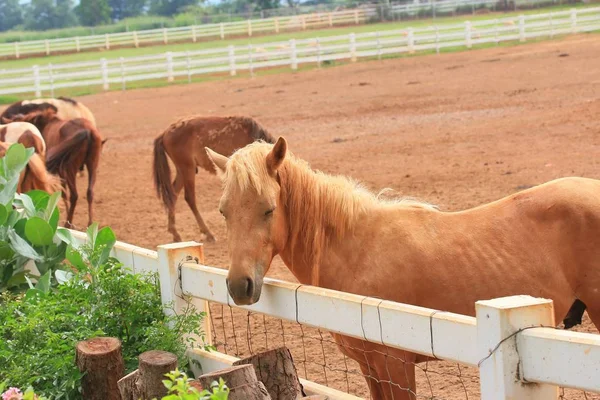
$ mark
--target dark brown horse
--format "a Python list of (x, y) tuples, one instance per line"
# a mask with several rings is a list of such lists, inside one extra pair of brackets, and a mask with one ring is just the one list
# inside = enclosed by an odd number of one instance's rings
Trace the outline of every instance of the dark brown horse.
[(102, 148), (106, 140), (102, 138), (99, 132), (89, 120), (80, 118), (65, 121), (58, 117), (54, 108), (50, 107), (40, 111), (35, 111), (28, 114), (14, 116), (15, 120), (30, 122), (39, 129), (46, 142), (47, 148), (46, 166), (50, 172), (59, 175), (69, 193), (69, 200), (67, 200), (67, 192), (63, 190), (63, 196), (67, 209), (67, 216), (66, 227), (73, 227), (73, 217), (78, 198), (78, 194), (76, 186), (76, 172), (85, 166), (88, 171), (88, 185), (87, 196), (89, 220), (88, 225), (93, 222), (93, 191)]
[[(175, 227), (175, 207), (178, 196), (183, 188), (186, 202), (192, 211), (201, 232), (205, 234), (207, 242), (215, 242), (215, 237), (206, 225), (197, 208), (195, 194), (195, 176), (199, 167), (215, 175), (215, 169), (213, 164), (209, 159), (204, 148), (209, 147), (223, 154), (231, 155), (236, 149), (241, 148), (254, 141), (263, 141), (274, 144), (274, 138), (256, 121), (249, 117), (238, 116), (224, 117), (195, 117), (183, 118), (172, 124), (159, 136), (154, 140), (153, 174), (157, 195), (162, 201), (168, 212), (168, 230), (173, 236), (174, 241), (178, 242), (182, 240)], [(175, 179), (171, 183), (171, 173), (168, 161), (167, 155), (175, 165), (176, 171)]]

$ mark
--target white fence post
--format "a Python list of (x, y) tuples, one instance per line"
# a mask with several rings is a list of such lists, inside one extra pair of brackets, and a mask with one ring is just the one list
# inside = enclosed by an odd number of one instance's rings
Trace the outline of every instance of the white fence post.
[(465, 24), (465, 44), (468, 49), (472, 48), (472, 38), (471, 23), (470, 21), (466, 21)]
[(163, 28), (163, 40), (164, 44), (167, 44), (168, 42), (168, 32), (167, 28)]
[(191, 75), (192, 77), (191, 68), (191, 60), (189, 51), (186, 51), (186, 63), (188, 78), (188, 83), (191, 83)]
[(220, 35), (221, 39), (224, 39), (225, 38), (224, 25), (223, 23), (220, 23)]
[(125, 68), (124, 62), (124, 58), (122, 57), (119, 58), (120, 62), (121, 77), (122, 89), (123, 91), (126, 90)]
[(77, 52), (80, 52), (80, 39), (79, 37), (75, 37), (75, 41), (76, 49)]
[(409, 28), (408, 31), (408, 50), (411, 54), (415, 52), (414, 45), (414, 32), (412, 28)]
[(380, 37), (380, 31), (376, 32), (377, 51), (377, 54), (378, 60), (381, 60), (382, 52)]
[(250, 18), (249, 20), (248, 18), (247, 23), (248, 36), (252, 36), (252, 23)]
[(107, 61), (104, 57), (100, 60), (101, 64), (102, 79), (103, 85), (103, 90), (109, 90), (108, 73)]
[[(181, 288), (180, 267), (184, 262), (189, 262), (204, 263), (203, 245), (195, 242), (181, 242), (179, 243), (157, 246), (158, 260), (158, 271), (160, 283), (161, 297), (163, 306), (172, 305), (173, 309), (164, 309), (165, 314), (172, 315), (180, 312), (185, 305), (185, 302)], [(207, 312), (203, 322), (203, 330), (206, 335), (207, 342), (210, 343), (211, 334), (208, 302), (198, 299), (193, 299), (192, 302), (198, 312)]]
[(51, 97), (54, 97), (54, 84), (53, 71), (53, 67), (51, 63), (49, 63), (48, 66), (48, 70), (50, 85)]
[(296, 43), (295, 39), (291, 39), (290, 42), (290, 59), (292, 71), (297, 69), (297, 58), (296, 47)]
[(41, 97), (40, 78), (39, 70), (39, 66), (37, 65), (32, 66), (34, 79), (35, 96), (37, 97)]
[(17, 42), (15, 42), (14, 45), (15, 52), (15, 56), (17, 59), (21, 57), (20, 56), (19, 43)]
[(517, 335), (521, 330), (533, 327), (546, 326), (555, 326), (554, 319), (553, 304), (551, 300), (536, 298), (529, 296), (513, 296), (476, 302), (477, 332), (477, 345), (481, 359), (480, 364), (480, 383), (482, 400), (497, 400), (516, 399), (539, 400), (554, 400), (558, 398), (558, 386), (533, 383), (528, 383), (522, 380), (520, 361), (517, 345)]
[(550, 38), (553, 38), (554, 34), (554, 30), (553, 19), (552, 20), (553, 13), (550, 13), (549, 16), (550, 35)]
[(302, 14), (301, 19), (302, 30), (306, 30), (306, 19), (304, 15), (303, 16)]
[(45, 40), (45, 47), (46, 55), (50, 55), (50, 44), (48, 40)]
[(173, 57), (172, 52), (168, 52), (166, 53), (167, 73), (167, 78), (168, 82), (172, 82), (174, 80), (173, 73)]
[(526, 41), (525, 28), (525, 17), (524, 15), (520, 15), (519, 18), (519, 38), (520, 42), (524, 42)]
[(195, 42), (197, 41), (197, 35), (196, 26), (194, 26), (196, 25), (192, 26), (192, 41)]
[(333, 19), (331, 11), (329, 14), (328, 12), (328, 22), (330, 27), (334, 26), (333, 25)]
[(110, 42), (109, 35), (107, 34), (105, 34), (105, 47), (108, 51), (110, 48)]
[(248, 53), (249, 71), (252, 78), (254, 76), (253, 67), (253, 48), (252, 44), (249, 44), (248, 47)]
[(436, 54), (439, 54), (440, 52), (440, 40), (439, 29), (436, 25), (435, 29), (436, 31)]
[(229, 45), (228, 47), (229, 63), (230, 69), (230, 73), (231, 77), (236, 75), (236, 71), (235, 52), (235, 48), (233, 45)]
[(316, 46), (317, 58), (317, 62), (318, 68), (321, 68), (321, 48), (320, 39), (318, 38), (316, 38)]
[(358, 10), (354, 10), (354, 16), (355, 24), (359, 25), (359, 14)]
[(350, 58), (352, 62), (355, 62), (357, 60), (356, 53), (356, 38), (354, 33), (350, 33), (349, 36), (349, 42)]
[(571, 21), (571, 31), (572, 33), (576, 33), (577, 31), (577, 10), (575, 9), (571, 9), (571, 13), (570, 17)]
[(277, 18), (275, 18), (275, 23), (274, 21), (275, 27), (275, 33), (279, 33), (279, 19)]

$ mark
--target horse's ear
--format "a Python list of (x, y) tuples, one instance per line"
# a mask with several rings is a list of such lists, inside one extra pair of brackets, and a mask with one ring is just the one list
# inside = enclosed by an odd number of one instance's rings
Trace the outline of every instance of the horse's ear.
[(215, 152), (209, 148), (205, 146), (205, 151), (206, 151), (209, 158), (215, 166), (218, 174), (220, 176), (225, 173), (226, 169), (227, 162), (229, 161), (229, 158), (220, 154)]
[(275, 173), (279, 168), (283, 162), (285, 158), (287, 151), (287, 142), (283, 137), (279, 137), (273, 148), (267, 156), (266, 160), (268, 169), (270, 173)]

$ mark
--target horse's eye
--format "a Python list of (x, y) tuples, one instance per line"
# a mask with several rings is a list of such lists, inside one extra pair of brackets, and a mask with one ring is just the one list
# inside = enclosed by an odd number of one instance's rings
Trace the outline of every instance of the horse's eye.
[(265, 216), (269, 216), (272, 215), (275, 209), (273, 209), (275, 208), (271, 209), (265, 212)]

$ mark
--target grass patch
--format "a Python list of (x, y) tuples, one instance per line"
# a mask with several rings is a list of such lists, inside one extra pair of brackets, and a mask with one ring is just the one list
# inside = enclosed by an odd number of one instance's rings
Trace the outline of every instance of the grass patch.
[(5, 60), (0, 62), (0, 69), (21, 68), (37, 65), (90, 61), (106, 58), (133, 57), (168, 52), (189, 51), (227, 47), (229, 45), (243, 45), (285, 41), (292, 39), (320, 38), (339, 35), (346, 35), (350, 33), (358, 33), (404, 29), (411, 27), (420, 28), (434, 25), (441, 26), (462, 23), (468, 20), (472, 21), (512, 17), (523, 14), (535, 14), (554, 11), (560, 11), (576, 7), (581, 8), (595, 6), (591, 5), (568, 5), (505, 13), (501, 12), (478, 15), (464, 15), (453, 17), (441, 17), (434, 19), (422, 19), (404, 20), (392, 22), (357, 25), (351, 26), (316, 30), (296, 31), (277, 34), (264, 34), (250, 38), (246, 37), (221, 40), (217, 39), (193, 43), (188, 42), (165, 45), (160, 45), (137, 48), (124, 48), (109, 50), (101, 49), (78, 53), (27, 58), (18, 60)]

